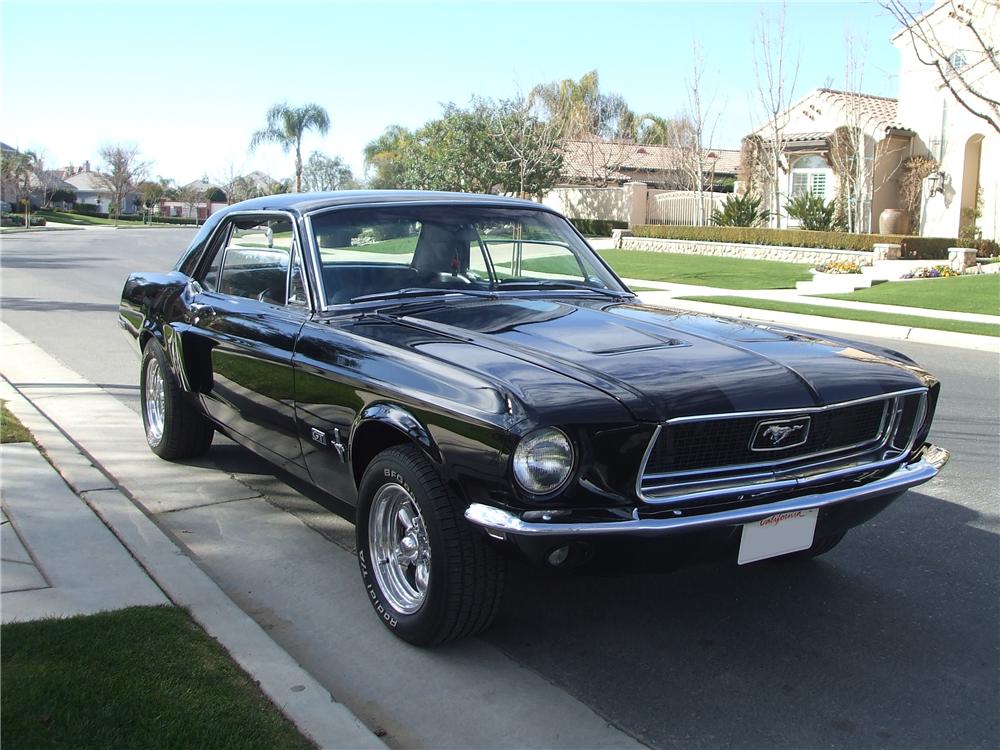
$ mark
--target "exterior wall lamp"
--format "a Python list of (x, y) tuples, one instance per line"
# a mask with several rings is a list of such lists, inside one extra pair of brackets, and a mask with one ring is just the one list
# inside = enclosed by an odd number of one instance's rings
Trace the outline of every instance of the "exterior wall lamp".
[(943, 193), (946, 179), (946, 174), (942, 171), (932, 172), (927, 178), (928, 192), (928, 197), (932, 197), (936, 194)]

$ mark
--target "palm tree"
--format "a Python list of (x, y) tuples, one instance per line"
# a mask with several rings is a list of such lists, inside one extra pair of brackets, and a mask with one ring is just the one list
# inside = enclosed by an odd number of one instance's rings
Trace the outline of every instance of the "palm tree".
[(287, 153), (294, 148), (295, 154), (295, 192), (301, 192), (301, 179), (303, 167), (301, 153), (301, 141), (306, 130), (314, 130), (324, 135), (328, 132), (330, 121), (327, 111), (319, 105), (310, 103), (296, 108), (285, 103), (273, 105), (268, 111), (266, 117), (266, 127), (253, 133), (249, 146), (252, 152), (260, 145), (266, 143), (275, 143), (281, 146), (283, 152)]
[(657, 145), (669, 145), (674, 126), (672, 121), (668, 118), (650, 113), (645, 113), (638, 118), (637, 141), (642, 144)]

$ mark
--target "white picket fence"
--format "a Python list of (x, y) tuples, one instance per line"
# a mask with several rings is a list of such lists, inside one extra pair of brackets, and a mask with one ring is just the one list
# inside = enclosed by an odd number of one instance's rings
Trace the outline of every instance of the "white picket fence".
[[(691, 191), (651, 191), (647, 198), (647, 211), (646, 222), (652, 224), (694, 225), (699, 223), (697, 213), (698, 193)], [(701, 223), (705, 225), (709, 224), (714, 210), (721, 207), (725, 200), (726, 194), (703, 192), (701, 196), (703, 210)]]

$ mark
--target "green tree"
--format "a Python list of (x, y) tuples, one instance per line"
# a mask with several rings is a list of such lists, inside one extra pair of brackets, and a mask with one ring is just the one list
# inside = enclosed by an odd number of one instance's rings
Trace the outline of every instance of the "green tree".
[(301, 192), (301, 186), (303, 166), (301, 154), (301, 145), (304, 134), (307, 130), (314, 130), (324, 135), (329, 131), (330, 121), (327, 111), (317, 104), (309, 103), (296, 108), (284, 103), (271, 106), (266, 115), (266, 127), (255, 132), (250, 139), (249, 149), (254, 152), (261, 144), (272, 143), (279, 145), (285, 154), (294, 149), (295, 159), (295, 192)]
[(24, 210), (24, 227), (30, 227), (30, 203), (31, 177), (39, 167), (39, 159), (33, 151), (15, 151), (4, 153), (2, 159), (2, 170), (3, 182), (11, 184), (14, 190), (14, 198), (11, 202), (16, 204), (19, 200), (23, 200)]
[(313, 152), (304, 166), (303, 173), (303, 185), (307, 191), (330, 191), (355, 189), (359, 186), (350, 168), (339, 156), (331, 157), (319, 152)]
[(399, 125), (390, 125), (380, 136), (366, 145), (364, 149), (364, 160), (369, 186), (376, 189), (399, 189), (407, 187), (407, 180), (406, 176), (408, 159), (411, 158), (414, 136), (413, 132)]
[(155, 180), (145, 180), (139, 183), (136, 188), (143, 206), (146, 210), (147, 216), (151, 216), (154, 207), (168, 197), (168, 191), (175, 194), (172, 188), (172, 180), (163, 177), (159, 177)]

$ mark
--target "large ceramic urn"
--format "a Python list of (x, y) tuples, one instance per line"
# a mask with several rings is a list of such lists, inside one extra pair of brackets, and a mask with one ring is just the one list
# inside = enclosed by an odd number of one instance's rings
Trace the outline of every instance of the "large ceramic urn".
[(910, 227), (910, 216), (905, 210), (899, 209), (889, 208), (882, 211), (879, 217), (879, 233), (885, 235), (904, 235), (909, 233)]

